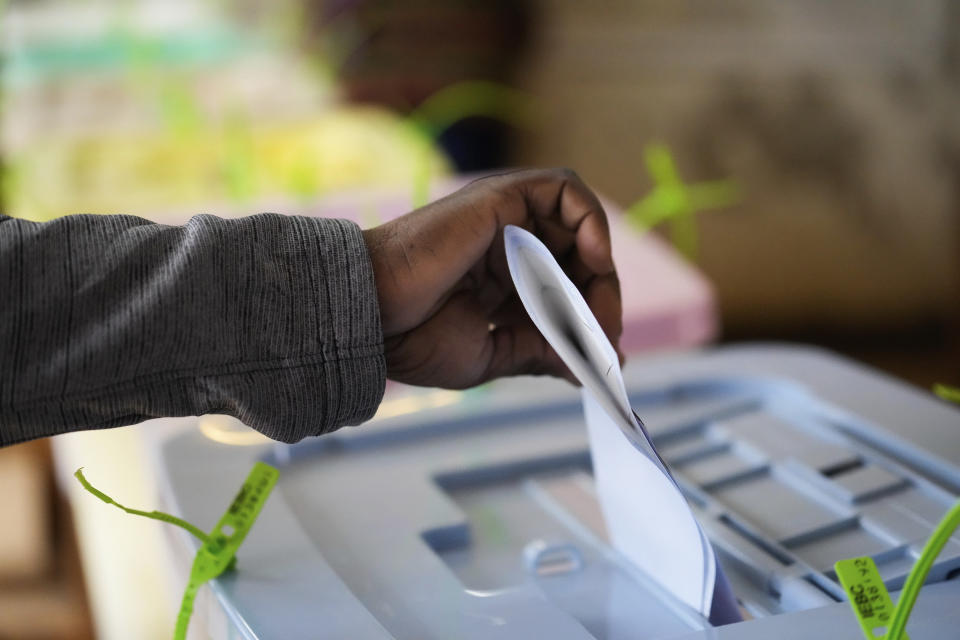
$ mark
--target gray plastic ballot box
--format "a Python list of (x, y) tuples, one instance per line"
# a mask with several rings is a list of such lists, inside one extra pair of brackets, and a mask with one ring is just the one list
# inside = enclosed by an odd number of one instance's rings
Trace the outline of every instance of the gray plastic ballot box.
[[(205, 586), (194, 623), (218, 638), (273, 639), (319, 638), (372, 639), (678, 639), (770, 640), (863, 637), (832, 569), (835, 560), (871, 554), (894, 598), (928, 536), (960, 492), (960, 411), (929, 394), (821, 350), (774, 345), (757, 345), (645, 358), (625, 367), (630, 399), (709, 537), (746, 616), (745, 622), (715, 628), (631, 565), (610, 546), (595, 490), (580, 397), (567, 383), (543, 378), (504, 379), (479, 390), (447, 394), (431, 408), (405, 412), (294, 445), (223, 443), (194, 428), (166, 441), (160, 453), (165, 506), (194, 522), (206, 523), (218, 517), (256, 459), (278, 466), (281, 480), (238, 555), (238, 568)], [(960, 637), (960, 535), (955, 535), (934, 565), (907, 628), (913, 640)], [(197, 543), (177, 530), (170, 540), (185, 577)], [(637, 509), (643, 509), (643, 487), (637, 487)]]

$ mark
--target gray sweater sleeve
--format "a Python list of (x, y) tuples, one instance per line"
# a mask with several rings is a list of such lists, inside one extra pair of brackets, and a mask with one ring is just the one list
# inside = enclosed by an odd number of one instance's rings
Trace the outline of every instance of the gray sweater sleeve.
[(385, 380), (382, 335), (372, 268), (359, 228), (347, 221), (264, 214), (231, 221), (201, 214), (182, 226), (165, 226), (132, 216), (72, 215), (41, 224), (0, 216), (0, 446), (74, 430), (121, 426), (157, 417), (226, 413), (271, 437), (288, 443), (369, 419), (381, 400)]

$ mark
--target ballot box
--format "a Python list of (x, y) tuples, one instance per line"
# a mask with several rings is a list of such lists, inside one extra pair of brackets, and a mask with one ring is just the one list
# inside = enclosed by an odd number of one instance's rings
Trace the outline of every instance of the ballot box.
[[(960, 492), (960, 410), (922, 391), (821, 350), (783, 345), (752, 345), (647, 357), (624, 368), (629, 398), (709, 538), (738, 601), (745, 621), (716, 628), (638, 569), (611, 545), (598, 499), (579, 393), (565, 382), (542, 378), (503, 380), (466, 392), (398, 388), (371, 423), (290, 445), (268, 442), (227, 417), (204, 417), (159, 445), (156, 461), (163, 507), (208, 530), (213, 527), (256, 460), (279, 468), (279, 482), (237, 556), (237, 568), (202, 587), (192, 625), (212, 637), (245, 639), (342, 638), (761, 639), (858, 638), (863, 637), (832, 567), (837, 560), (864, 555), (873, 557), (894, 600), (928, 536)], [(960, 624), (960, 535), (954, 535), (933, 565), (907, 628), (913, 640), (953, 637)], [(166, 539), (184, 585), (198, 543), (186, 533), (175, 529)], [(645, 510), (643, 487), (636, 487), (636, 509)], [(656, 511), (645, 515), (656, 526)]]

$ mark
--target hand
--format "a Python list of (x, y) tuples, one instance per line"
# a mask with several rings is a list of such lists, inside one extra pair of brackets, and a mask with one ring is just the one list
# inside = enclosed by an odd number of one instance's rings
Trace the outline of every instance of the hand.
[(619, 285), (612, 258), (609, 231), (604, 211), (596, 196), (570, 170), (534, 170), (513, 172), (477, 180), (449, 196), (381, 226), (362, 232), (371, 256), (378, 293), (388, 378), (411, 384), (463, 389), (503, 375), (550, 374), (576, 381), (528, 317), (516, 293), (505, 259), (503, 229), (508, 223), (525, 228), (541, 238), (582, 293), (613, 345), (617, 348), (622, 327)]

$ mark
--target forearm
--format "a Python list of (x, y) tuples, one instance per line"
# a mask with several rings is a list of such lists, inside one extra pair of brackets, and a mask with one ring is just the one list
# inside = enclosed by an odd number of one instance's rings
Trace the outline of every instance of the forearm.
[(200, 215), (181, 227), (159, 225), (131, 216), (70, 216), (42, 224), (0, 217), (0, 445), (80, 429), (118, 426), (156, 417), (228, 413), (277, 440), (293, 441), (370, 418), (382, 395), (385, 374), (379, 314), (371, 266), (359, 231), (353, 223), (266, 214), (232, 221)]

